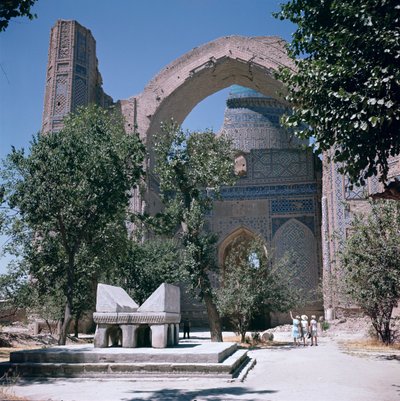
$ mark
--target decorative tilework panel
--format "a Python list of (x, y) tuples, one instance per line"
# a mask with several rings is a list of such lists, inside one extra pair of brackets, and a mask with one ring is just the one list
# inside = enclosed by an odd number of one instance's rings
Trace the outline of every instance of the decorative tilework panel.
[(306, 199), (289, 199), (275, 199), (271, 200), (271, 214), (282, 214), (303, 213), (314, 213), (315, 211), (314, 199), (310, 198)]
[(87, 105), (88, 101), (87, 86), (86, 79), (82, 78), (83, 77), (76, 76), (75, 78), (74, 99), (74, 107), (76, 108), (79, 106), (83, 106)]
[(62, 62), (61, 64), (61, 62), (57, 64), (57, 72), (64, 73), (68, 73), (69, 65), (69, 63), (67, 62)]
[(69, 58), (70, 56), (71, 42), (70, 32), (71, 28), (71, 22), (67, 21), (62, 21), (61, 23), (59, 47), (58, 58), (61, 59)]
[(287, 180), (310, 179), (314, 179), (314, 169), (313, 156), (311, 151), (307, 151), (294, 149), (274, 149), (272, 150), (258, 149), (251, 151), (250, 155), (251, 159), (251, 178), (254, 180), (264, 179), (265, 180), (278, 180), (282, 181)]
[(338, 172), (338, 166), (334, 165), (334, 183), (335, 205), (335, 213), (336, 221), (335, 230), (341, 238), (345, 238), (345, 224), (344, 193), (343, 194), (344, 187), (344, 179), (343, 175)]
[(280, 258), (287, 254), (291, 254), (294, 258), (293, 263), (286, 269), (294, 270), (296, 278), (294, 284), (299, 286), (305, 290), (312, 290), (316, 288), (318, 283), (318, 271), (316, 263), (316, 241), (314, 236), (308, 228), (295, 219), (291, 219), (280, 228), (274, 237), (273, 241), (277, 258)]
[(75, 67), (75, 71), (78, 75), (79, 74), (83, 76), (86, 76), (86, 72), (87, 72), (86, 68), (77, 64)]
[(322, 198), (322, 221), (321, 234), (322, 238), (323, 256), (323, 266), (325, 271), (329, 271), (330, 269), (329, 246), (329, 225), (328, 212), (327, 199), (324, 195)]
[(366, 187), (364, 186), (355, 186), (355, 184), (351, 190), (350, 188), (351, 184), (349, 179), (346, 175), (344, 178), (345, 186), (345, 199), (348, 200), (365, 200), (368, 195), (368, 191)]
[(262, 236), (265, 240), (269, 242), (271, 238), (269, 226), (269, 221), (268, 217), (263, 217), (258, 217), (231, 218), (227, 219), (213, 219), (211, 223), (213, 233), (214, 232), (217, 234), (220, 240), (222, 240), (235, 231), (240, 228), (244, 227), (253, 232)]
[[(273, 217), (272, 220), (272, 236), (274, 236), (279, 228), (285, 224), (288, 221), (294, 217)], [(311, 230), (314, 235), (315, 233), (315, 229), (314, 216), (296, 216), (295, 219), (301, 222)]]
[(369, 194), (373, 194), (379, 192), (380, 192), (384, 189), (380, 187), (383, 185), (379, 183), (379, 180), (377, 176), (373, 176), (368, 179)]
[(67, 90), (68, 74), (61, 74), (56, 76), (56, 86), (54, 102), (54, 115), (60, 117), (64, 116), (67, 112), (67, 94), (68, 96)]
[(238, 185), (231, 187), (224, 187), (221, 191), (221, 196), (223, 200), (244, 199), (253, 199), (268, 198), (282, 196), (313, 194), (317, 193), (317, 184), (314, 183), (310, 184), (277, 185), (240, 186)]

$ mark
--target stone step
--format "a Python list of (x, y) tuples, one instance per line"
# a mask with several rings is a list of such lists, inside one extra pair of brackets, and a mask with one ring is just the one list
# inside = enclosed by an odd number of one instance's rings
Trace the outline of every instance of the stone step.
[(150, 348), (95, 348), (91, 345), (53, 347), (44, 349), (26, 350), (10, 353), (10, 362), (0, 364), (0, 377), (4, 374), (28, 377), (99, 377), (107, 375), (119, 377), (150, 376), (178, 376), (185, 377), (210, 375), (220, 377), (227, 377), (232, 378), (248, 360), (247, 351), (242, 349), (238, 350), (236, 343), (225, 343), (197, 342), (190, 340), (173, 347), (160, 349)]
[(125, 363), (139, 363), (143, 362), (158, 363), (220, 363), (234, 353), (237, 349), (236, 343), (227, 343), (182, 343), (174, 347), (160, 349), (150, 348), (123, 348), (119, 347), (99, 348), (95, 348), (91, 345), (70, 346), (50, 347), (52, 348), (19, 351), (10, 353), (10, 362), (15, 363), (22, 363), (26, 362), (37, 363), (114, 363), (118, 362)]
[(238, 373), (249, 361), (247, 354), (247, 350), (238, 350), (220, 363), (197, 363), (193, 362), (189, 363), (147, 362), (135, 362), (123, 363), (119, 362), (109, 363), (61, 363), (39, 362), (8, 362), (0, 364), (0, 375), (16, 376), (23, 377), (99, 377), (108, 377), (163, 376), (169, 376), (190, 377), (210, 375), (215, 377), (228, 378), (235, 377)]

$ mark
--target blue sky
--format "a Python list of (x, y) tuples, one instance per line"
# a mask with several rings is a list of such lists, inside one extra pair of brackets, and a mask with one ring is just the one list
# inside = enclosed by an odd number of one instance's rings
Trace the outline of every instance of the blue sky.
[[(5, 32), (0, 33), (0, 159), (9, 153), (11, 146), (28, 148), (31, 136), (40, 130), (43, 109), (44, 87), (50, 29), (58, 19), (75, 19), (82, 25), (90, 29), (97, 43), (97, 54), (104, 89), (114, 100), (127, 98), (141, 92), (149, 80), (165, 66), (193, 48), (220, 37), (231, 35), (256, 36), (279, 36), (289, 41), (294, 28), (292, 24), (274, 19), (270, 13), (278, 10), (282, 0), (115, 0), (39, 0), (32, 9), (39, 17), (32, 21), (25, 18), (14, 18)], [(206, 99), (195, 108), (183, 124), (185, 128), (194, 129), (211, 128), (218, 131), (222, 123), (227, 89)], [(4, 260), (0, 261), (0, 272), (4, 270)], [(3, 242), (0, 237), (0, 249)]]

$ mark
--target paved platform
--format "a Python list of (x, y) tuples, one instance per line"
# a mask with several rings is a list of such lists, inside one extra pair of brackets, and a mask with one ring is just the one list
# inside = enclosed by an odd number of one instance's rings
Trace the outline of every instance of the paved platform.
[(236, 343), (224, 343), (196, 342), (192, 340), (173, 347), (157, 349), (153, 348), (95, 348), (91, 345), (63, 346), (14, 352), (10, 356), (10, 362), (0, 364), (0, 376), (9, 371), (9, 374), (17, 374), (22, 377), (100, 377), (171, 376), (188, 377), (209, 375), (227, 378), (235, 377), (244, 366), (250, 361), (247, 355), (247, 350), (238, 350)]
[[(318, 399), (324, 401), (400, 401), (400, 364), (398, 360), (373, 356), (357, 356), (343, 352), (337, 345), (334, 337), (320, 337), (319, 347), (294, 347), (290, 344), (264, 349), (249, 350), (249, 358), (257, 358), (257, 364), (249, 372), (245, 381), (225, 379), (218, 376), (206, 375), (194, 379), (176, 376), (165, 378), (160, 377), (118, 378), (108, 377), (100, 380), (95, 378), (39, 378), (32, 380), (19, 379), (9, 387), (9, 393), (31, 401), (147, 401), (295, 401)], [(281, 340), (292, 340), (290, 331), (275, 336)]]

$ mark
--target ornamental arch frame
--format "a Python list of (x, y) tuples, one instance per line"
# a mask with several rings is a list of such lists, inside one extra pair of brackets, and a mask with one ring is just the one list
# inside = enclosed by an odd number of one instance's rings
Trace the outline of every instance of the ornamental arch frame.
[(259, 236), (259, 234), (244, 226), (240, 226), (235, 229), (228, 234), (218, 245), (218, 264), (222, 267), (224, 263), (228, 247), (230, 246), (235, 239), (241, 236), (252, 238), (255, 238)]
[(218, 264), (221, 270), (221, 278), (223, 282), (225, 274), (225, 260), (228, 254), (230, 247), (236, 239), (242, 237), (251, 240), (258, 238), (262, 239), (264, 245), (264, 249), (267, 255), (269, 253), (268, 246), (266, 241), (264, 237), (257, 232), (252, 230), (245, 226), (240, 226), (235, 229), (228, 234), (218, 245), (217, 251), (218, 257)]
[[(291, 218), (278, 228), (272, 239), (272, 246), (275, 252), (275, 256), (279, 258), (284, 256), (286, 251), (290, 251), (295, 258), (294, 263), (294, 268), (300, 281), (302, 288), (307, 291), (315, 291), (317, 288), (319, 280), (318, 264), (317, 257), (317, 240), (312, 230), (299, 220), (296, 217)], [(289, 237), (291, 233), (294, 233), (295, 238), (288, 244), (285, 239)], [(297, 249), (293, 248), (295, 244), (299, 247)], [(300, 256), (302, 257), (300, 261), (298, 261)]]

